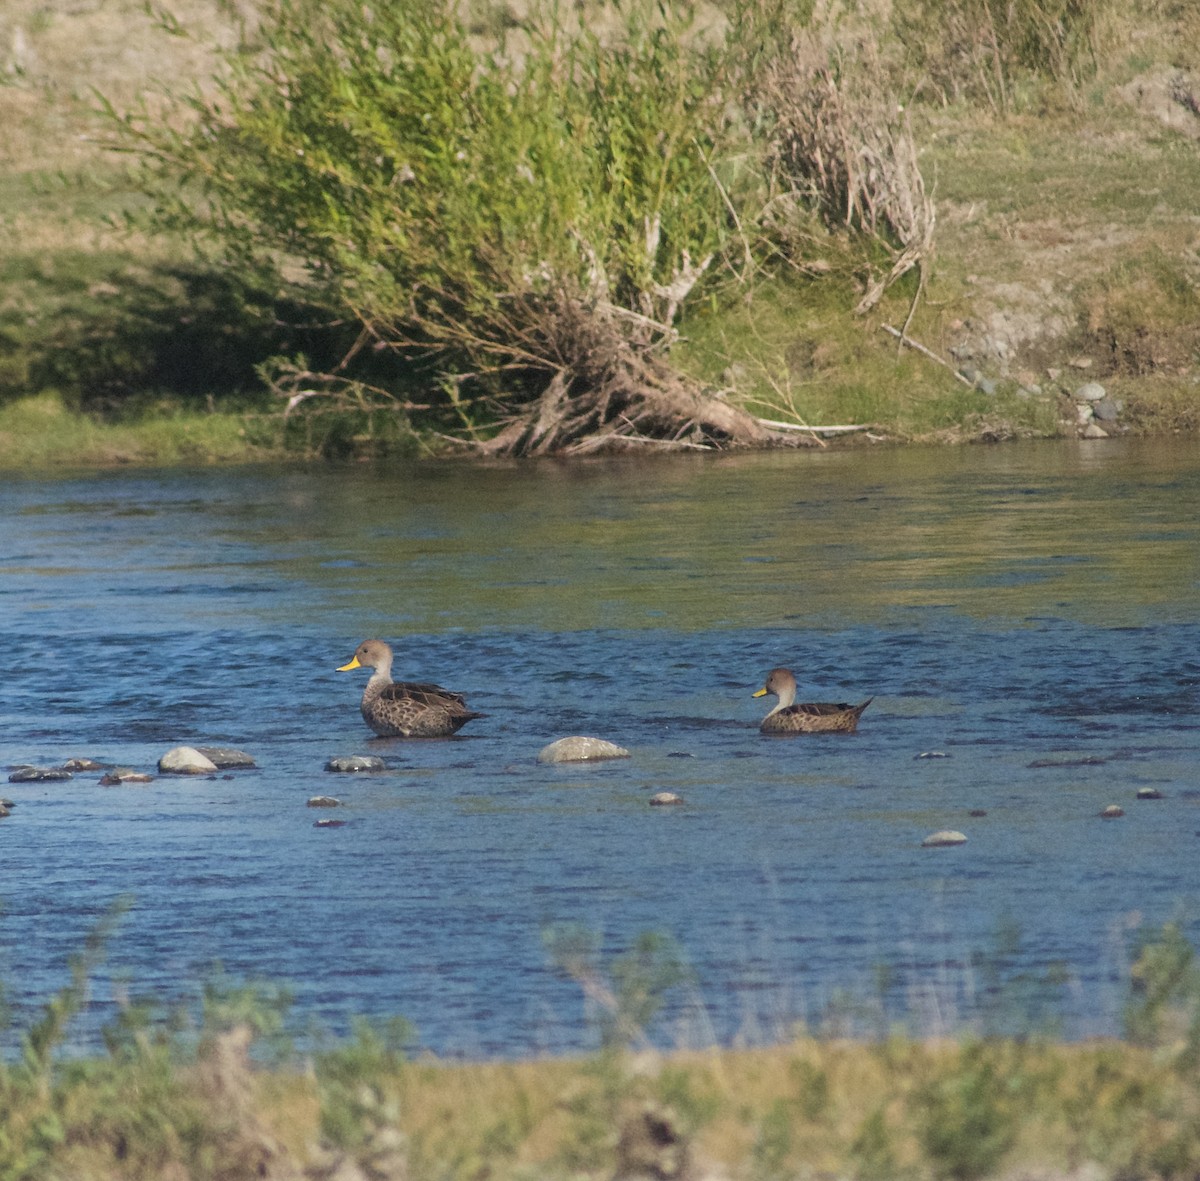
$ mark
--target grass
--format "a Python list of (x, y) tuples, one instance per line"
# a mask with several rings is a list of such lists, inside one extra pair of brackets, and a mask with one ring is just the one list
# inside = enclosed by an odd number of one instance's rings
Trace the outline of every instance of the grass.
[[(881, 326), (905, 324), (914, 292), (911, 275), (865, 316), (852, 314), (863, 289), (860, 262), (836, 233), (826, 237), (811, 276), (759, 276), (689, 313), (673, 361), (763, 417), (812, 424), (861, 424), (877, 439), (954, 441), (1052, 435), (1074, 431), (1069, 394), (1083, 380), (1100, 380), (1125, 404), (1121, 428), (1143, 433), (1194, 431), (1200, 423), (1200, 344), (1195, 325), (1200, 276), (1194, 221), (1200, 170), (1198, 137), (1167, 128), (1152, 108), (1135, 106), (1128, 84), (1174, 70), (1199, 68), (1196, 14), (1186, 5), (1107, 6), (1097, 71), (1071, 82), (1070, 102), (1021, 82), (1002, 114), (983, 102), (908, 103), (923, 173), (937, 208), (936, 256), (907, 331), (951, 366), (968, 365), (996, 384), (994, 395), (967, 388), (950, 369), (898, 344)], [(266, 291), (239, 290), (171, 242), (126, 231), (120, 216), (143, 203), (121, 157), (105, 150), (95, 90), (122, 108), (168, 84), (204, 83), (219, 62), (213, 45), (254, 47), (253, 4), (231, 0), (181, 0), (170, 7), (177, 24), (153, 19), (138, 0), (53, 9), (35, 0), (8, 0), (0, 17), (0, 405), (8, 406), (0, 430), (0, 466), (177, 461), (429, 446), (368, 411), (354, 420), (283, 425), (255, 367), (271, 355), (338, 355), (337, 344), (310, 327), (302, 309), (283, 324)], [(973, 7), (956, 3), (955, 20)]]
[(280, 426), (277, 420), (259, 414), (189, 409), (173, 399), (148, 402), (136, 410), (127, 409), (122, 421), (107, 420), (68, 407), (60, 396), (46, 392), (0, 405), (0, 470), (28, 470), (135, 464), (148, 466), (261, 460), (281, 454)]
[[(60, 1053), (72, 1022), (82, 1009), (123, 902), (103, 918), (72, 963), (71, 982), (49, 999), (14, 1047), (10, 1029), (0, 1059), (0, 1175), (7, 1177), (85, 1177), (92, 1181), (343, 1176), (418, 1181), (724, 1177), (767, 1179), (824, 1176), (896, 1181), (968, 1181), (1011, 1176), (1181, 1179), (1194, 1176), (1200, 1165), (1200, 975), (1194, 950), (1177, 924), (1141, 931), (1129, 976), (1124, 1037), (1068, 1045), (1040, 1035), (1032, 1013), (1025, 1033), (920, 1040), (896, 1031), (865, 1040), (797, 1034), (780, 1045), (661, 1053), (627, 1025), (586, 1057), (453, 1064), (406, 1053), (414, 1033), (404, 1021), (358, 1025), (346, 1039), (311, 1038), (302, 1056), (286, 1039), (287, 990), (218, 976), (205, 985), (198, 1018), (159, 1012), (150, 1000), (127, 1003), (105, 1030), (106, 1054), (84, 1057)], [(608, 992), (616, 1016), (652, 1018), (656, 1001), (679, 982), (672, 941), (648, 934), (612, 961), (598, 962), (579, 933), (553, 954), (582, 987)], [(1001, 972), (996, 982), (1002, 992), (1022, 982)], [(991, 956), (1004, 960), (1003, 939)]]

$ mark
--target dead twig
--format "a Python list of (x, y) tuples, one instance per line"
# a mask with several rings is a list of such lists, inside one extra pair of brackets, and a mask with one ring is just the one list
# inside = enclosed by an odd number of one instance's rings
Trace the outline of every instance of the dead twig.
[(956, 378), (968, 386), (973, 388), (973, 383), (956, 370), (949, 362), (896, 328), (887, 324), (880, 324), (881, 329), (898, 338), (902, 345), (906, 345), (939, 364), (951, 370)]

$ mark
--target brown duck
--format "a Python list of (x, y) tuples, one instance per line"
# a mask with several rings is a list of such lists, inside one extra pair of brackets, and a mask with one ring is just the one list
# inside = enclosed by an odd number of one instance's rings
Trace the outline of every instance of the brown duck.
[(778, 667), (769, 673), (764, 687), (752, 694), (755, 698), (775, 693), (779, 701), (760, 724), (760, 731), (767, 734), (785, 734), (831, 732), (850, 733), (855, 731), (860, 717), (873, 698), (855, 706), (844, 703), (795, 703), (797, 683), (792, 671)]
[(361, 702), (361, 713), (368, 726), (379, 736), (422, 737), (439, 737), (453, 734), (468, 722), (486, 715), (468, 709), (462, 696), (430, 683), (392, 682), (391, 675), (393, 651), (384, 641), (372, 639), (361, 643), (348, 663), (339, 667), (338, 672), (368, 667), (374, 670), (366, 685)]

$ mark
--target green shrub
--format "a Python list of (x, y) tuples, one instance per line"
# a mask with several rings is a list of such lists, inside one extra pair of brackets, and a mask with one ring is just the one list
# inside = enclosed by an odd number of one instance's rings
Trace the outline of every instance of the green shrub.
[(343, 365), (315, 386), (304, 362), (276, 366), (277, 387), (297, 408), (365, 392), (350, 363), (368, 356), (394, 359), (393, 373), (373, 391), (384, 406), (412, 357), (431, 362), (438, 376), (419, 403), (391, 397), (393, 411), (432, 414), (439, 428), (464, 434), (511, 425), (498, 447), (531, 449), (608, 425), (671, 414), (663, 399), (645, 408), (645, 394), (671, 382), (655, 358), (673, 340), (679, 308), (718, 280), (725, 251), (746, 248), (735, 232), (744, 179), (734, 156), (748, 144), (717, 47), (689, 30), (690, 7), (660, 18), (650, 4), (631, 5), (617, 34), (604, 42), (593, 32), (530, 21), (520, 38), (482, 50), (446, 4), (363, 5), (355, 0), (278, 0), (266, 14), (263, 57), (233, 58), (213, 97), (191, 97), (185, 123), (129, 115), (119, 120), (123, 145), (141, 154), (156, 227), (207, 231), (234, 266), (269, 261), (334, 317), (359, 326), (361, 336)]

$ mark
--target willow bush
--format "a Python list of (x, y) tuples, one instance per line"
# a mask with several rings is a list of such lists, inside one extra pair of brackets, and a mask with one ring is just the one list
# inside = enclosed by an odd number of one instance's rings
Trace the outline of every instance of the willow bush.
[[(145, 113), (120, 116), (121, 144), (140, 153), (156, 226), (201, 233), (237, 268), (272, 264), (332, 319), (358, 326), (358, 340), (339, 366), (316, 373), (302, 356), (276, 360), (266, 375), (296, 413), (319, 406), (387, 407), (496, 452), (587, 449), (633, 440), (761, 441), (767, 433), (755, 419), (681, 379), (664, 361), (683, 304), (713, 290), (749, 258), (759, 172), (738, 164), (750, 151), (749, 131), (731, 92), (721, 47), (688, 29), (688, 12), (678, 19), (634, 6), (610, 39), (548, 21), (481, 48), (447, 4), (364, 4), (359, 0), (276, 0), (264, 16), (261, 54), (232, 58), (213, 92), (186, 99), (186, 120), (162, 120)], [(401, 398), (402, 374), (415, 362), (431, 377), (416, 398)], [(366, 359), (376, 377), (364, 382), (359, 364)]]

